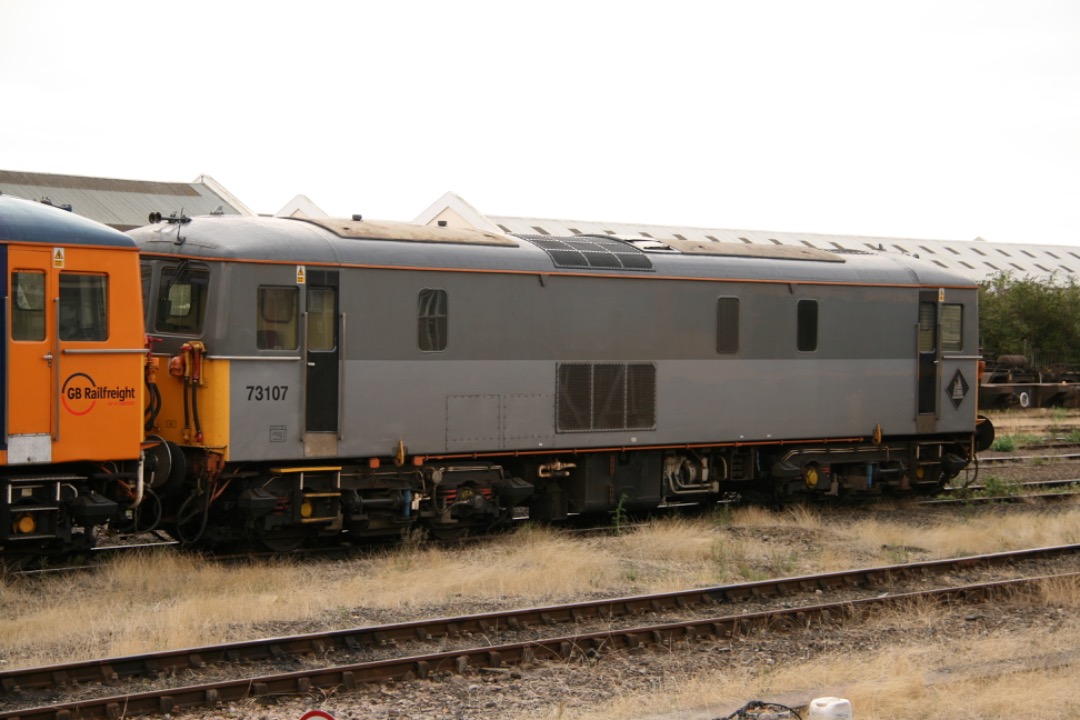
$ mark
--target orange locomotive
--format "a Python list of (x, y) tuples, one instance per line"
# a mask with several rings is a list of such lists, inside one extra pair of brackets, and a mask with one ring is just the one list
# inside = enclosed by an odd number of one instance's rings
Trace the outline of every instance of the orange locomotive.
[(105, 226), (54, 207), (0, 195), (0, 267), (3, 279), (4, 310), (0, 317), (4, 341), (0, 348), (0, 426), (0, 546), (5, 554), (36, 554), (93, 545), (93, 526), (118, 522), (141, 502), (143, 491), (143, 422), (145, 401), (146, 341), (141, 322), (141, 286), (138, 249), (130, 238)]

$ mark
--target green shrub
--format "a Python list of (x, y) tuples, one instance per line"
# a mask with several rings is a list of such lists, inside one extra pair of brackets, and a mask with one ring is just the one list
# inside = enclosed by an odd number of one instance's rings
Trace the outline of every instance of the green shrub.
[(995, 438), (991, 446), (991, 450), (998, 452), (1011, 452), (1015, 450), (1016, 444), (1014, 439), (1012, 436), (1004, 435)]

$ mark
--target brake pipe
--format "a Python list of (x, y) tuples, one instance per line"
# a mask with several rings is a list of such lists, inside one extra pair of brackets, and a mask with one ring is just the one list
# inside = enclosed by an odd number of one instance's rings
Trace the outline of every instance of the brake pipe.
[(188, 344), (190, 345), (192, 367), (191, 376), (191, 397), (192, 415), (195, 428), (195, 439), (197, 443), (202, 443), (204, 438), (198, 411), (198, 400), (197, 402), (198, 389), (201, 382), (202, 366), (205, 350), (205, 346), (200, 342), (193, 342)]
[(138, 463), (136, 488), (135, 493), (135, 497), (129, 509), (134, 509), (139, 507), (144, 499), (145, 485), (144, 479), (145, 465), (144, 453), (140, 452)]

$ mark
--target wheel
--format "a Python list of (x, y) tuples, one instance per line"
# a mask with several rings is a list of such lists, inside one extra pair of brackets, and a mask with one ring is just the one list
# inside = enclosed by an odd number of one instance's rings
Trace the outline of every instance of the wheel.
[(303, 546), (310, 536), (304, 530), (286, 529), (287, 530), (267, 531), (257, 534), (257, 539), (260, 544), (270, 551), (283, 553), (296, 550)]
[(431, 538), (439, 542), (450, 543), (462, 540), (470, 534), (470, 527), (467, 525), (436, 525), (432, 526), (428, 526), (427, 531)]

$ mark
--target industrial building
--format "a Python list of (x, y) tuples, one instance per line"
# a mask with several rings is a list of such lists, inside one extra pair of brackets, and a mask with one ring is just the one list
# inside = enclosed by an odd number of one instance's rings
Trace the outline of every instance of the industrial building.
[[(912, 255), (980, 281), (1004, 272), (1019, 278), (1066, 281), (1080, 274), (1080, 247), (1043, 244), (989, 242), (978, 238), (971, 240), (944, 240), (838, 235), (784, 231), (686, 227), (592, 220), (515, 217), (485, 214), (455, 193), (447, 192), (412, 220), (421, 225), (444, 224), (451, 227), (472, 227), (493, 232), (550, 236), (603, 235), (641, 239), (798, 246), (822, 250), (894, 252)], [(0, 193), (55, 204), (123, 231), (144, 225), (150, 213), (198, 215), (217, 214), (253, 215), (257, 214), (210, 176), (201, 175), (191, 182), (165, 182), (100, 178), (0, 170)], [(299, 195), (274, 214), (281, 216), (295, 215), (326, 216), (317, 205), (303, 195)]]

